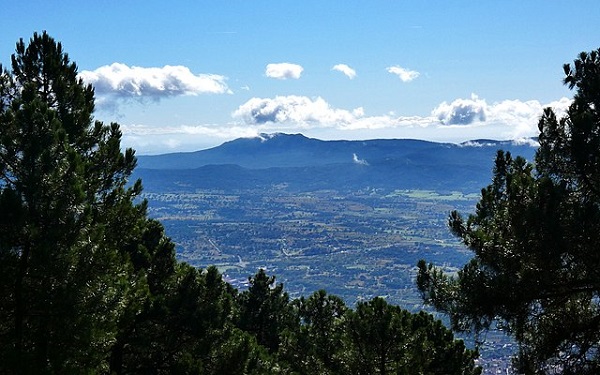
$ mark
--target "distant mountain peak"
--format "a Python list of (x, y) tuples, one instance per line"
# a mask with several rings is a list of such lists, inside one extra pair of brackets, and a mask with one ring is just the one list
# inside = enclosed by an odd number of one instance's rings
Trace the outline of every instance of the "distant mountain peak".
[(257, 138), (261, 140), (261, 142), (265, 142), (271, 140), (284, 138), (286, 139), (290, 139), (294, 138), (299, 139), (310, 139), (300, 133), (292, 134), (280, 132), (276, 132), (274, 133), (261, 133), (256, 137), (254, 138)]

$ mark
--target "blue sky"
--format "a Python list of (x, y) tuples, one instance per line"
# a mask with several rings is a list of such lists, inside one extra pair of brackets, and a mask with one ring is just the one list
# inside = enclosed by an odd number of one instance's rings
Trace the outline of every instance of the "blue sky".
[(515, 139), (536, 135), (537, 120), (543, 108), (551, 105), (559, 112), (567, 107), (572, 94), (562, 84), (562, 64), (571, 62), (579, 52), (600, 48), (600, 2), (594, 1), (393, 1), (389, 0), (351, 1), (285, 1), (73, 1), (6, 1), (0, 17), (0, 62), (7, 67), (17, 39), (29, 39), (34, 32), (45, 30), (60, 42), (78, 66), (82, 78), (96, 86), (97, 119), (108, 122), (115, 121), (122, 125), (125, 146), (133, 147), (141, 154), (196, 150), (214, 146), (234, 138), (274, 132), (300, 133), (322, 139), (415, 138), (456, 143), (476, 138)]

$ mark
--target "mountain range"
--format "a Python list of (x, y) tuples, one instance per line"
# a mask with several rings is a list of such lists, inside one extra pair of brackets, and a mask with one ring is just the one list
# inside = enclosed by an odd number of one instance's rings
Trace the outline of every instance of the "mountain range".
[(163, 191), (187, 190), (191, 188), (244, 189), (262, 189), (278, 186), (300, 191), (327, 189), (340, 190), (350, 190), (366, 188), (444, 190), (453, 191), (476, 192), (489, 183), (496, 153), (500, 149), (522, 156), (531, 162), (536, 150), (534, 138), (527, 142), (476, 140), (459, 144), (403, 139), (382, 139), (359, 141), (325, 141), (306, 137), (300, 134), (263, 134), (254, 138), (240, 138), (210, 149), (193, 152), (145, 156), (139, 156), (135, 176), (142, 178), (146, 187)]

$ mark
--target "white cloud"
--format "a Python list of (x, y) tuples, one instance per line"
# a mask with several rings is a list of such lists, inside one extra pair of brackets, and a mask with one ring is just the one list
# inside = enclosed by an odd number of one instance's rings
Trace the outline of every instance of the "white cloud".
[(489, 105), (487, 111), (489, 114), (489, 121), (494, 123), (507, 124), (510, 129), (506, 134), (506, 138), (515, 139), (524, 137), (537, 136), (539, 132), (538, 125), (539, 120), (545, 107), (552, 107), (559, 118), (563, 116), (571, 103), (570, 99), (564, 97), (559, 100), (544, 104), (536, 100), (523, 101), (515, 100), (506, 100)]
[(440, 130), (449, 131), (456, 129), (467, 137), (471, 134), (470, 140), (476, 138), (509, 139), (518, 140), (524, 138), (538, 136), (538, 123), (545, 107), (552, 107), (558, 117), (563, 116), (571, 103), (571, 99), (564, 98), (548, 103), (541, 103), (537, 100), (505, 100), (488, 104), (484, 99), (480, 99), (477, 95), (472, 94), (470, 99), (456, 99), (451, 103), (443, 102), (431, 112), (433, 117), (441, 122)]
[(273, 63), (267, 65), (265, 73), (267, 77), (284, 80), (287, 79), (299, 79), (303, 71), (303, 67), (299, 65), (290, 63)]
[[(535, 100), (524, 101), (516, 100), (506, 100), (489, 104), (484, 99), (480, 99), (477, 95), (472, 94), (470, 99), (456, 99), (451, 103), (443, 102), (432, 111), (432, 116), (436, 118), (447, 128), (468, 128), (479, 127), (483, 129), (489, 129), (490, 134), (496, 134), (488, 138), (515, 139), (538, 136), (538, 122), (545, 108), (551, 106), (559, 117), (563, 116), (571, 102), (567, 97), (545, 104)], [(468, 130), (463, 130), (468, 134)]]
[(213, 74), (193, 74), (186, 66), (170, 66), (145, 68), (116, 63), (98, 68), (93, 71), (82, 71), (79, 75), (85, 82), (94, 85), (96, 94), (101, 96), (105, 95), (120, 98), (135, 98), (142, 99), (147, 98), (155, 100), (167, 97), (186, 95), (215, 94), (231, 93), (225, 82), (227, 77)]
[(420, 73), (416, 71), (411, 70), (398, 66), (392, 66), (387, 68), (387, 70), (389, 73), (397, 75), (403, 82), (409, 82), (419, 77)]
[(345, 64), (337, 64), (332, 67), (332, 70), (338, 71), (342, 73), (348, 77), (350, 79), (354, 79), (356, 76), (356, 71), (347, 65)]
[(480, 99), (475, 94), (471, 94), (471, 99), (457, 99), (450, 103), (444, 102), (442, 103), (432, 111), (432, 115), (440, 120), (443, 124), (452, 125), (468, 125), (476, 121), (486, 121), (486, 112), (485, 112), (487, 105), (485, 101)]
[(351, 111), (332, 108), (325, 100), (320, 97), (313, 99), (303, 96), (293, 96), (278, 96), (274, 98), (253, 98), (244, 103), (233, 113), (233, 117), (240, 118), (245, 122), (251, 124), (277, 123), (282, 124), (287, 123), (299, 125), (304, 125), (304, 127), (321, 126), (331, 126), (335, 124), (346, 124), (354, 122), (364, 114), (363, 108), (357, 108)]

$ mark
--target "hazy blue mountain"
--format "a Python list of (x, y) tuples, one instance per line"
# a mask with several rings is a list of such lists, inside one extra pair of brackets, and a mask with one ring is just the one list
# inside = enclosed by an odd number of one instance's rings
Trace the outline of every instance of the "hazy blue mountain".
[(494, 158), (499, 148), (532, 160), (536, 148), (526, 144), (517, 144), (510, 141), (476, 140), (461, 144), (439, 143), (416, 140), (394, 139), (358, 141), (325, 141), (309, 138), (299, 134), (277, 134), (233, 140), (214, 148), (193, 152), (138, 157), (137, 175), (143, 178), (146, 186), (166, 190), (179, 190), (183, 187), (234, 189), (263, 188), (283, 184), (289, 189), (295, 190), (376, 188), (397, 189), (417, 188), (422, 189), (476, 191), (488, 183)]

